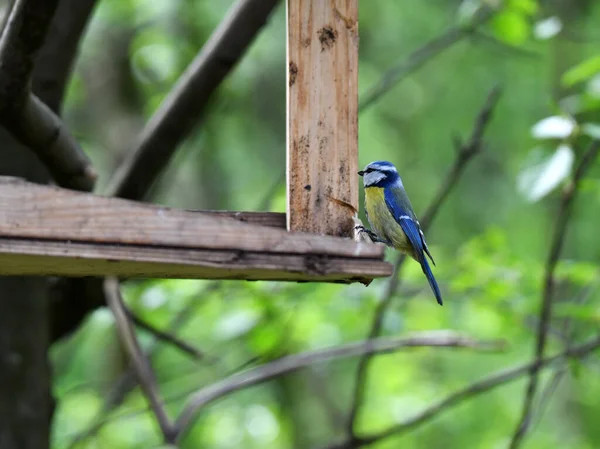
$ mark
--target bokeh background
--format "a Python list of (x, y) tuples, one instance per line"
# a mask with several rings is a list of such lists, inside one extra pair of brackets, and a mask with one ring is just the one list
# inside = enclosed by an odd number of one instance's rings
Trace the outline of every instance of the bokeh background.
[[(382, 158), (397, 164), (417, 214), (427, 208), (456, 157), (454, 136), (469, 137), (490, 89), (499, 84), (503, 92), (484, 137), (483, 151), (473, 159), (430, 227), (427, 240), (438, 265), (434, 272), (444, 294), (445, 307), (437, 306), (418, 265), (409, 261), (402, 270), (403, 281), (384, 320), (383, 335), (398, 336), (421, 330), (452, 329), (480, 338), (506, 339), (506, 351), (492, 354), (444, 349), (422, 349), (380, 356), (371, 364), (366, 403), (359, 416), (358, 430), (372, 433), (407, 419), (452, 392), (488, 374), (530, 359), (534, 351), (543, 273), (562, 188), (592, 136), (599, 137), (600, 85), (600, 2), (589, 0), (509, 0), (492, 19), (402, 78), (360, 114), (360, 165)], [(168, 411), (179, 412), (187, 395), (238, 370), (289, 354), (364, 339), (387, 282), (384, 278), (368, 286), (351, 285), (165, 280), (130, 281), (124, 284), (125, 299), (135, 315), (180, 337), (206, 355), (197, 360), (139, 330), (141, 341), (151, 358)], [(101, 0), (88, 30), (68, 91), (64, 118), (100, 172), (100, 191), (135, 142), (137, 134), (232, 5), (231, 0)], [(285, 211), (285, 7), (281, 3), (243, 59), (212, 98), (208, 112), (174, 157), (148, 199), (183, 208)], [(128, 364), (108, 309), (97, 309), (74, 335), (54, 345), (52, 355), (56, 401), (53, 448), (146, 448), (160, 446), (161, 435), (138, 387), (128, 387)], [(319, 448), (343, 438), (357, 361), (347, 360), (319, 365), (231, 395), (205, 408), (184, 443), (183, 448)], [(547, 353), (554, 353), (597, 332), (600, 310), (598, 299), (600, 170), (592, 168), (580, 187), (557, 272), (555, 319)], [(412, 53), (449, 28), (468, 22), (476, 0), (360, 0), (360, 93), (368, 92), (389, 70), (408, 61)], [(600, 383), (598, 355), (546, 369), (525, 448), (600, 448)], [(426, 423), (371, 445), (375, 448), (506, 448), (521, 413), (526, 377), (482, 395), (471, 397)], [(563, 332), (565, 318), (570, 322), (568, 333)]]

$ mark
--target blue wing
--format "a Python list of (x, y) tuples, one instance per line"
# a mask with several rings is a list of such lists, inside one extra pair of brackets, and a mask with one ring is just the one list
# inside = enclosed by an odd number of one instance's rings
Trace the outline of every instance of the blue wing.
[(426, 276), (438, 303), (443, 304), (439, 287), (432, 273), (425, 254), (430, 258), (435, 266), (435, 263), (429, 252), (425, 239), (411, 205), (407, 196), (403, 189), (388, 187), (384, 189), (384, 197), (387, 207), (397, 223), (399, 224), (406, 235), (414, 250), (415, 255), (421, 266), (423, 271)]

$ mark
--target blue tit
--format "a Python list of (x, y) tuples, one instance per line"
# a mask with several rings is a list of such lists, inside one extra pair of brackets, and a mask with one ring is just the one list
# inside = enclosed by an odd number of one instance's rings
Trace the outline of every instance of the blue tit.
[(377, 161), (369, 164), (358, 173), (363, 179), (365, 191), (365, 205), (367, 216), (376, 240), (407, 254), (420, 263), (422, 269), (439, 304), (443, 304), (440, 290), (431, 270), (425, 254), (435, 263), (430, 253), (418, 221), (396, 168), (392, 163), (385, 161)]

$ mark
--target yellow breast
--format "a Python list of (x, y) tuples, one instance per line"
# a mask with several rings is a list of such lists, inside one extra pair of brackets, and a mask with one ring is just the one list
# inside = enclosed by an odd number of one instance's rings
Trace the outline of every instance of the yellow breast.
[(365, 190), (365, 207), (368, 215), (368, 219), (373, 231), (381, 238), (388, 241), (391, 245), (398, 250), (405, 252), (412, 256), (413, 251), (410, 243), (406, 235), (389, 210), (385, 202), (384, 195), (384, 189), (377, 187), (367, 187)]

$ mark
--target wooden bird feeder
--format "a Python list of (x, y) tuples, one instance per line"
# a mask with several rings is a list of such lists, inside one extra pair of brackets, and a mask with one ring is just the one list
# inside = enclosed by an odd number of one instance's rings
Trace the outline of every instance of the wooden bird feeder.
[(343, 282), (366, 281), (391, 274), (391, 266), (383, 261), (384, 249), (381, 245), (353, 242), (353, 218), (358, 205), (358, 99), (357, 90), (358, 58), (358, 0), (290, 0), (287, 9), (288, 84), (287, 159), (288, 214), (249, 212), (214, 212), (179, 210), (138, 202), (87, 194), (0, 176), (0, 275), (41, 275), (235, 279)]

